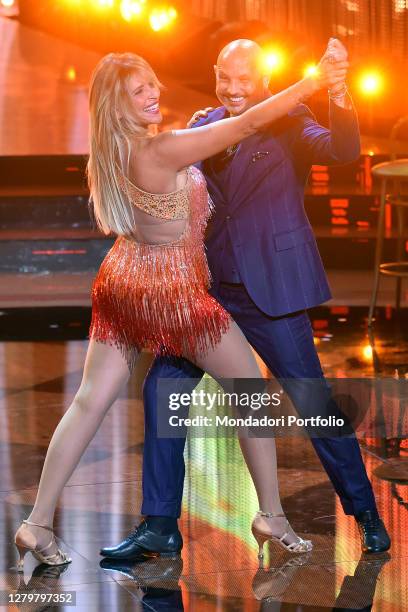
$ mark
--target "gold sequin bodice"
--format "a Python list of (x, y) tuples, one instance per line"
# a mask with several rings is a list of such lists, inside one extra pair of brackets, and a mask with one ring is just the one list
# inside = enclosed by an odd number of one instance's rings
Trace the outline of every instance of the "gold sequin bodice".
[(189, 214), (189, 196), (188, 189), (191, 178), (191, 170), (189, 166), (186, 170), (186, 179), (183, 187), (170, 193), (158, 194), (147, 192), (139, 188), (130, 181), (127, 177), (120, 173), (118, 178), (120, 187), (131, 203), (139, 209), (148, 214), (155, 217), (168, 220), (179, 220), (186, 219)]

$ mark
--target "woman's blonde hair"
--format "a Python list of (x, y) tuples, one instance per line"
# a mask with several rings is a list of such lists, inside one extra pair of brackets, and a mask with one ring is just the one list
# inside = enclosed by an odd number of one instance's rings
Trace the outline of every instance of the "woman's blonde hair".
[(129, 88), (129, 80), (133, 74), (146, 76), (160, 88), (161, 85), (149, 64), (142, 58), (132, 53), (111, 53), (102, 58), (96, 67), (91, 78), (89, 98), (90, 122), (90, 153), (87, 168), (88, 181), (95, 218), (98, 226), (105, 234), (114, 233), (120, 235), (132, 234), (134, 223), (131, 207), (125, 195), (120, 188), (118, 180), (118, 172), (128, 173), (132, 136), (136, 136), (141, 130), (134, 113)]

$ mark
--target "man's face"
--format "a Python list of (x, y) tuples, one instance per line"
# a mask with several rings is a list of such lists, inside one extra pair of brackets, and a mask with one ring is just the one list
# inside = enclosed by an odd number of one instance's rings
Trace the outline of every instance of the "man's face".
[(225, 57), (219, 60), (218, 64), (214, 67), (216, 76), (216, 94), (219, 100), (226, 108), (230, 115), (239, 115), (252, 106), (263, 100), (268, 95), (267, 82), (260, 72), (254, 61), (242, 55), (232, 53)]

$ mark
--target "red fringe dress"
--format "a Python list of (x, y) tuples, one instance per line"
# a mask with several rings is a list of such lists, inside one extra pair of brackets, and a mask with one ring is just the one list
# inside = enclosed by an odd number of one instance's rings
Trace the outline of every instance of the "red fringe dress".
[(159, 245), (137, 242), (132, 238), (119, 236), (102, 263), (92, 288), (92, 318), (89, 336), (94, 340), (117, 346), (125, 356), (131, 369), (139, 351), (144, 347), (157, 355), (164, 354), (193, 357), (218, 343), (230, 324), (230, 316), (208, 292), (210, 277), (204, 246), (204, 232), (210, 212), (209, 198), (204, 177), (199, 170), (192, 166), (187, 169), (187, 179), (184, 188), (169, 194), (150, 194), (139, 189), (125, 177), (121, 177), (120, 184), (132, 204), (145, 213), (163, 219), (186, 219), (185, 229), (178, 240)]

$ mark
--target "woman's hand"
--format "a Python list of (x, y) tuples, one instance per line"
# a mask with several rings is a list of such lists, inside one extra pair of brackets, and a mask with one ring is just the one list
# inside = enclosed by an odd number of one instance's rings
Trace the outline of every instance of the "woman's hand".
[(207, 108), (195, 112), (189, 121), (186, 126), (188, 129), (192, 127), (199, 119), (208, 117), (208, 113), (214, 110), (214, 108), (212, 107), (207, 107)]
[(330, 89), (333, 94), (344, 89), (345, 81), (349, 64), (347, 51), (344, 45), (337, 39), (331, 38), (328, 43), (328, 45), (326, 50), (318, 65), (317, 81), (320, 88), (325, 88)]

